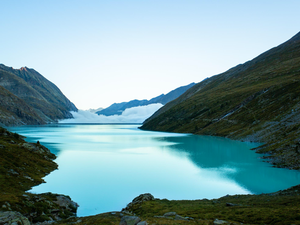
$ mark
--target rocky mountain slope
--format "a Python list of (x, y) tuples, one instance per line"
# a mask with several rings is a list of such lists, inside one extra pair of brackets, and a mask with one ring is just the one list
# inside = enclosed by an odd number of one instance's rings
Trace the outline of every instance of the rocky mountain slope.
[(1, 98), (0, 103), (0, 124), (7, 126), (13, 125), (36, 124), (43, 124), (55, 121), (59, 119), (72, 118), (72, 114), (68, 111), (78, 111), (74, 104), (67, 99), (59, 89), (59, 88), (45, 78), (35, 70), (24, 67), (20, 69), (16, 69), (0, 64), (0, 94)]
[(122, 113), (125, 109), (139, 106), (143, 106), (156, 103), (160, 103), (164, 105), (169, 102), (177, 98), (190, 88), (195, 85), (195, 83), (191, 83), (191, 84), (177, 88), (171, 91), (165, 95), (165, 94), (160, 95), (149, 100), (133, 100), (128, 102), (116, 103), (113, 104), (107, 108), (100, 110), (102, 111), (95, 112), (99, 115), (104, 115), (108, 116), (115, 115), (121, 115)]
[(300, 32), (288, 41), (262, 54), (250, 61), (232, 68), (225, 72), (205, 80), (197, 84), (175, 100), (167, 104), (159, 110), (151, 117), (145, 121), (141, 129), (200, 134), (222, 136), (239, 140), (261, 142), (266, 144), (257, 149), (258, 152), (271, 154), (268, 158), (275, 166), (300, 169)]

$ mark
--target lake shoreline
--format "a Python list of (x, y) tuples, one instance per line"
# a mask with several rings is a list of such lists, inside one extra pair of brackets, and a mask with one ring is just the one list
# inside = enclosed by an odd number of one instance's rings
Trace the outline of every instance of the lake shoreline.
[[(226, 221), (233, 224), (248, 223), (254, 224), (259, 222), (255, 216), (256, 222), (248, 218), (250, 214), (256, 211), (263, 221), (270, 221), (275, 211), (267, 208), (275, 208), (282, 211), (291, 211), (287, 221), (292, 222), (299, 221), (295, 209), (300, 201), (299, 192), (300, 194), (300, 184), (282, 191), (267, 194), (251, 195), (240, 195), (224, 196), (220, 198), (209, 200), (205, 199), (199, 200), (182, 200), (152, 199), (148, 201), (135, 202), (119, 212), (110, 212), (98, 214), (93, 216), (77, 217), (73, 216), (69, 218), (61, 220), (52, 220), (57, 224), (69, 224), (74, 223), (79, 224), (119, 224), (126, 216), (132, 219), (138, 217), (149, 224), (153, 223), (160, 224), (196, 224), (213, 224), (217, 221)], [(36, 204), (42, 200), (46, 199), (51, 202), (55, 194), (45, 194), (33, 195), (23, 192), (22, 199), (27, 198), (29, 203), (36, 199)], [(16, 212), (20, 211), (14, 204), (8, 202), (2, 205), (3, 212), (7, 211)], [(41, 220), (48, 221), (49, 217), (39, 217), (40, 222)], [(196, 205), (202, 205), (198, 210), (197, 214), (195, 210)], [(171, 216), (165, 216), (166, 213), (175, 211)], [(262, 208), (264, 211), (264, 216), (258, 213)], [(240, 220), (243, 214), (246, 219)], [(7, 205), (6, 211), (3, 205)], [(229, 218), (228, 209), (231, 213)], [(52, 196), (48, 199), (47, 195)], [(192, 206), (193, 210), (188, 208)], [(219, 210), (225, 213), (220, 213)], [(54, 171), (56, 167), (51, 170)], [(206, 212), (205, 216), (202, 214)], [(12, 132), (10, 135), (14, 135)]]
[[(150, 193), (142, 194), (136, 198), (120, 211), (107, 212), (91, 216), (72, 218), (59, 222), (58, 224), (77, 224), (81, 225), (104, 224), (138, 224), (139, 221), (142, 224), (263, 224), (299, 224), (300, 188), (300, 184), (287, 189), (272, 193), (255, 195), (229, 195), (219, 198), (210, 200), (206, 199), (196, 200), (171, 200), (154, 198)], [(137, 223), (129, 223), (135, 221)]]

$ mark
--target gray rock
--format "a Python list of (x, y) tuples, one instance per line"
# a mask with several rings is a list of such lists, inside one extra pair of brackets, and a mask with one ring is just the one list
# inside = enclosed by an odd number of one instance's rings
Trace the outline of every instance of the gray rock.
[(132, 203), (134, 204), (137, 203), (141, 203), (141, 202), (154, 200), (153, 194), (152, 196), (150, 193), (144, 193), (146, 194), (142, 194), (137, 197), (133, 199)]
[(124, 207), (122, 210), (122, 212), (128, 212), (126, 211), (130, 212), (130, 208), (134, 205), (137, 204), (141, 204), (142, 202), (154, 200), (153, 194), (152, 196), (150, 193), (144, 193), (146, 194), (142, 194), (132, 200), (132, 202), (127, 205), (125, 209)]
[(30, 225), (28, 218), (27, 218), (20, 213), (19, 212), (9, 211), (4, 211), (6, 212), (0, 211), (0, 224), (9, 225), (20, 225), (18, 224), (26, 225)]
[(125, 216), (121, 218), (121, 221), (119, 225), (136, 225), (142, 220), (138, 217), (136, 216)]
[(171, 216), (175, 216), (178, 214), (175, 212), (168, 212), (163, 215), (165, 217)]
[(34, 181), (34, 179), (29, 176), (24, 175), (26, 176), (23, 177), (32, 181)]
[(18, 175), (20, 174), (12, 169), (11, 169), (7, 171), (11, 174)]
[(137, 223), (137, 225), (147, 225), (149, 224), (145, 221), (140, 221), (142, 222)]
[(8, 211), (6, 210), (11, 210), (11, 205), (7, 202), (6, 201), (4, 205), (2, 205), (3, 210)]
[(179, 215), (175, 215), (175, 220), (186, 220), (187, 222), (188, 219)]
[(32, 152), (33, 152), (44, 155), (46, 158), (47, 156), (47, 155), (51, 154), (50, 150), (48, 149), (44, 146), (39, 144), (33, 143), (21, 143), (23, 144), (19, 144), (19, 145), (28, 150)]
[(78, 207), (80, 206), (75, 202), (73, 201), (68, 197), (63, 195), (59, 195), (55, 198), (57, 198), (57, 201), (53, 201), (57, 204), (62, 207), (64, 207), (72, 211), (75, 211), (76, 212)]
[(215, 219), (214, 224), (215, 225), (225, 224), (229, 224), (229, 222), (223, 220)]

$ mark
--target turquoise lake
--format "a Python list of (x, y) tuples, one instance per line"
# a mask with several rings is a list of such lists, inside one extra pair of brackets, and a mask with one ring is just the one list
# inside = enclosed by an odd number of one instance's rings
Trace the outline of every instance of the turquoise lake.
[(86, 216), (111, 211), (119, 211), (141, 193), (150, 193), (157, 198), (165, 198), (174, 200), (189, 199), (218, 198), (225, 195), (260, 193), (268, 193), (288, 188), (294, 185), (300, 184), (300, 172), (291, 170), (275, 168), (260, 159), (261, 156), (250, 149), (259, 145), (258, 144), (235, 141), (224, 138), (160, 132), (143, 131), (138, 129), (139, 125), (61, 124), (54, 125), (14, 127), (8, 129), (27, 137), (27, 141), (34, 142), (38, 141), (50, 149), (57, 157), (56, 161), (60, 168), (54, 171), (44, 178), (46, 182), (33, 188), (30, 192), (37, 193), (50, 192), (68, 195), (81, 206), (78, 209), (78, 216)]

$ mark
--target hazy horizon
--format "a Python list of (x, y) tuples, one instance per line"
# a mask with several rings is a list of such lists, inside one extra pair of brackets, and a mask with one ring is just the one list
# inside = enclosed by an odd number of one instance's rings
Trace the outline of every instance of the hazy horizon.
[(125, 102), (135, 99), (150, 99), (161, 94), (165, 94), (178, 87), (187, 85), (193, 82), (197, 83), (208, 77), (221, 73), (237, 65), (252, 59), (262, 53), (286, 41), (299, 32), (299, 27), (294, 25), (300, 18), (299, 12), (300, 2), (295, 0), (279, 1), (257, 1), (245, 2), (230, 0), (225, 2), (186, 0), (188, 1), (168, 0), (159, 1), (155, 0), (139, 1), (135, 0), (121, 1), (99, 1), (93, 0), (86, 2), (76, 0), (72, 1), (55, 1), (48, 2), (35, 0), (23, 2), (13, 0), (3, 2), (0, 11), (2, 26), (0, 63), (15, 68), (26, 67), (34, 69), (59, 87), (62, 92), (80, 109), (105, 108), (114, 103)]

